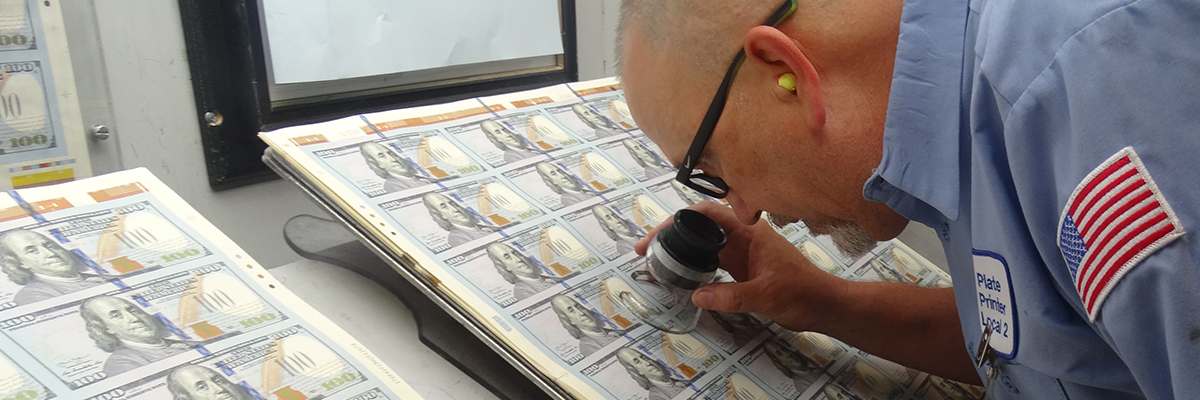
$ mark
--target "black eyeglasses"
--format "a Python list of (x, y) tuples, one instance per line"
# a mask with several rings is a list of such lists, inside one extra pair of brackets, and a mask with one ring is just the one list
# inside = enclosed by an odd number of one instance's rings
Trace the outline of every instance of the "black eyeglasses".
[[(687, 152), (677, 173), (676, 180), (688, 187), (709, 196), (716, 198), (725, 198), (729, 189), (727, 184), (720, 178), (707, 175), (694, 169), (697, 162), (712, 134), (725, 106), (730, 88), (737, 71), (746, 58), (745, 49), (739, 51), (733, 62), (727, 71)], [(797, 9), (797, 0), (786, 0), (762, 25), (775, 26), (791, 15)]]

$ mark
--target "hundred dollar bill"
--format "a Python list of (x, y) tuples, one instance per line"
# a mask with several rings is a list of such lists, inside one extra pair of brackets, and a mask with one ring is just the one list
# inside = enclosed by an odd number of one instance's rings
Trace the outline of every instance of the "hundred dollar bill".
[(0, 51), (36, 49), (36, 39), (31, 21), (30, 11), (26, 0), (0, 0)]
[(728, 204), (722, 199), (714, 199), (685, 186), (684, 186), (675, 179), (659, 178), (664, 180), (660, 182), (651, 184), (647, 188), (651, 193), (662, 201), (661, 204), (669, 211), (673, 213), (677, 210), (696, 204), (703, 201), (713, 201), (724, 205)]
[(598, 152), (584, 151), (561, 155), (551, 160), (540, 161), (535, 164), (505, 172), (503, 176), (511, 181), (531, 198), (553, 211), (596, 198), (604, 193), (635, 184), (634, 180), (628, 177), (607, 158)]
[(806, 399), (811, 400), (864, 400), (864, 398), (856, 395), (854, 391), (842, 385), (835, 380), (831, 379), (815, 391), (813, 395)]
[(381, 389), (377, 388), (373, 388), (369, 390), (360, 394), (350, 396), (346, 400), (391, 400), (391, 397), (386, 395)]
[(0, 250), (4, 250), (4, 269), (8, 279), (0, 279), (0, 310), (24, 305), (102, 285), (111, 280), (119, 288), (121, 279), (156, 269), (185, 263), (211, 255), (210, 251), (174, 224), (155, 203), (148, 201), (134, 201), (110, 208), (81, 213), (5, 230), (0, 235)]
[[(118, 400), (155, 399), (191, 400), (201, 398), (240, 400), (294, 400), (326, 398), (356, 389), (358, 385), (368, 380), (367, 376), (341, 357), (324, 342), (299, 325), (250, 340), (227, 349), (188, 362), (107, 391), (93, 399)], [(387, 399), (376, 388), (350, 399)]]
[(697, 324), (696, 333), (712, 343), (716, 347), (731, 355), (764, 335), (769, 335), (768, 328), (771, 324), (749, 314), (739, 313), (728, 313), (710, 310), (703, 310)]
[(841, 342), (826, 335), (814, 332), (794, 332), (773, 324), (772, 330), (777, 339), (786, 343), (793, 349), (797, 350), (822, 368), (829, 368), (839, 361), (856, 353), (853, 348)]
[(517, 112), (481, 121), (447, 127), (446, 131), (492, 167), (498, 167), (533, 158), (547, 158), (548, 152), (580, 144), (582, 141), (561, 128), (539, 111)]
[(927, 374), (914, 369), (908, 368), (890, 361), (872, 355), (860, 350), (856, 350), (860, 358), (865, 362), (873, 366), (879, 371), (883, 372), (891, 379), (903, 387), (909, 387), (922, 380)]
[(638, 128), (629, 116), (628, 108), (620, 95), (589, 99), (585, 101), (547, 107), (545, 110), (564, 126), (589, 141), (617, 136), (627, 136), (626, 131)]
[(543, 216), (544, 212), (524, 199), (496, 177), (490, 177), (480, 181), (464, 183), (380, 204), (408, 234), (434, 253), (439, 253), (517, 226), (522, 222)]
[(506, 238), (445, 260), (446, 264), (491, 299), (502, 307), (506, 307), (519, 301), (555, 287), (564, 287), (562, 281), (585, 270), (601, 265), (602, 261), (573, 234), (556, 220), (552, 220), (512, 234)]
[[(691, 302), (690, 298), (679, 297), (671, 290), (660, 285), (650, 278), (649, 264), (646, 258), (641, 257), (622, 263), (614, 269), (620, 273), (604, 280), (611, 303), (619, 304), (628, 309), (640, 320), (647, 321), (669, 317), (665, 312), (681, 302)], [(732, 354), (755, 338), (766, 333), (768, 324), (746, 314), (732, 314), (707, 311), (702, 312), (693, 335), (705, 341), (713, 348), (719, 349), (728, 354)], [(732, 278), (722, 271), (718, 271), (716, 282), (731, 282)]]
[(45, 77), (40, 61), (0, 62), (0, 156), (58, 147), (53, 121), (50, 117), (47, 97), (54, 95), (45, 91)]
[(714, 351), (690, 334), (672, 334), (653, 329), (626, 346), (620, 348), (581, 370), (582, 374), (595, 382), (597, 387), (607, 392), (610, 397), (623, 400), (634, 399), (671, 399), (685, 392), (692, 393), (699, 391), (698, 387), (692, 385), (717, 368), (726, 359), (718, 352)]
[(54, 393), (23, 368), (15, 363), (4, 353), (0, 351), (0, 398), (7, 399), (37, 400), (50, 399), (57, 397)]
[(835, 258), (832, 254), (837, 252), (828, 250), (828, 248), (819, 244), (817, 239), (806, 233), (797, 235), (790, 241), (808, 260), (821, 269), (831, 274), (844, 278), (848, 278), (852, 275), (849, 271), (848, 266), (841, 258)]
[(764, 341), (756, 348), (739, 359), (738, 363), (765, 387), (774, 392), (781, 398), (798, 399), (813, 386), (818, 384), (827, 378), (827, 365), (820, 364), (794, 346), (792, 338), (776, 336)]
[(934, 272), (936, 268), (922, 261), (921, 257), (902, 247), (892, 242), (886, 242), (872, 251), (873, 256), (867, 263), (870, 267), (870, 271), (865, 270), (861, 271), (860, 279), (865, 280), (870, 279), (869, 271), (874, 273), (880, 280), (899, 283), (914, 284), (930, 287), (938, 287), (941, 283), (941, 274)]
[(641, 325), (638, 318), (618, 303), (609, 300), (604, 282), (619, 272), (612, 270), (603, 272), (597, 277), (581, 283), (514, 313), (512, 317), (528, 330), (534, 338), (566, 363), (573, 365), (606, 347), (615, 344), (627, 343), (631, 339), (623, 335)]
[(770, 400), (775, 399), (766, 390), (748, 376), (749, 374), (742, 370), (738, 366), (734, 365), (729, 367), (719, 375), (714, 375), (709, 382), (703, 385), (698, 392), (692, 395), (688, 400)]
[[(859, 357), (851, 357), (846, 363), (842, 364), (839, 371), (833, 373), (834, 379), (838, 386), (860, 399), (867, 400), (896, 400), (902, 398), (907, 386), (893, 379), (894, 375), (907, 375), (908, 371), (898, 371), (890, 367), (883, 367)], [(906, 368), (891, 364), (900, 369)]]
[(461, 148), (436, 130), (429, 130), (390, 135), (385, 139), (376, 138), (347, 144), (341, 142), (333, 146), (312, 151), (312, 156), (320, 160), (331, 170), (368, 197), (376, 197), (390, 193), (401, 193), (432, 185), (444, 180), (481, 173), (485, 171), (484, 167), (465, 153)]
[(662, 155), (658, 147), (643, 135), (638, 134), (621, 140), (597, 144), (600, 149), (621, 167), (628, 171), (639, 181), (643, 181), (664, 176), (675, 176), (676, 170)]
[(0, 323), (0, 330), (73, 390), (148, 365), (162, 365), (161, 361), (187, 353), (205, 353), (205, 346), (217, 341), (272, 325), (288, 319), (287, 315), (264, 300), (225, 263), (216, 263), (178, 272), (130, 287), (14, 317)]
[(788, 224), (781, 227), (771, 224), (774, 229), (781, 235), (790, 240), (792, 240), (804, 236), (811, 236), (811, 232), (809, 232), (806, 226), (801, 222), (797, 222)]
[(671, 215), (658, 204), (656, 200), (642, 192), (634, 192), (594, 206), (566, 214), (561, 217), (608, 260), (614, 260), (623, 255), (633, 253), (634, 247), (638, 240), (646, 236), (649, 230), (668, 219)]
[(964, 384), (943, 378), (930, 375), (920, 388), (915, 392), (914, 397), (919, 400), (979, 400), (983, 399), (985, 394), (982, 388), (976, 386)]

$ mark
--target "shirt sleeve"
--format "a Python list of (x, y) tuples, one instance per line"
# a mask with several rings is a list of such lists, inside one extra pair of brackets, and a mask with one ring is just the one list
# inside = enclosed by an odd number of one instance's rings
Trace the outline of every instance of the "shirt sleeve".
[[(1200, 393), (1200, 289), (1200, 244), (1195, 237), (1200, 227), (1200, 123), (1200, 54), (1193, 39), (1200, 36), (1200, 4), (1183, 2), (1139, 0), (1104, 15), (1067, 41), (1052, 61), (1013, 105), (1013, 112), (1025, 114), (1023, 118), (1009, 119), (1028, 133), (1028, 142), (1017, 146), (1050, 146), (1052, 174), (1047, 184), (1056, 186), (1061, 200), (1071, 198), (1111, 159), (1125, 149), (1132, 149), (1146, 176), (1142, 177), (1164, 203), (1158, 209), (1170, 211), (1167, 218), (1177, 218), (1181, 235), (1160, 246), (1137, 246), (1145, 236), (1130, 235), (1124, 249), (1134, 249), (1127, 267), (1089, 289), (1078, 282), (1077, 274), (1087, 268), (1064, 249), (1067, 267), (1077, 266), (1080, 271), (1070, 270), (1077, 293), (1063, 293), (1070, 300), (1126, 364), (1147, 398), (1171, 399)], [(1109, 192), (1092, 206), (1101, 207), (1113, 196), (1122, 196), (1120, 187), (1097, 183), (1098, 188)], [(1093, 229), (1117, 228), (1122, 218), (1092, 218)], [(1108, 249), (1119, 256), (1107, 263), (1120, 268), (1120, 249)], [(1070, 217), (1071, 200), (1063, 204), (1063, 221)], [(1121, 217), (1125, 210), (1101, 209)]]

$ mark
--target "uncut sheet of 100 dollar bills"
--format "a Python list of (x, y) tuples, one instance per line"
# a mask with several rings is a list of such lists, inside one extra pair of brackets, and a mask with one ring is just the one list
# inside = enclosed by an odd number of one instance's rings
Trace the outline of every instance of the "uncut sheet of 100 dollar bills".
[(6, 276), (0, 280), (0, 399), (270, 399), (277, 400), (326, 399), (416, 399), (420, 397), (357, 342), (286, 289), (238, 247), (144, 168), (54, 186), (10, 191), (0, 197), (0, 267)]
[[(821, 334), (792, 332), (756, 315), (704, 312), (695, 332), (671, 335), (642, 323), (638, 315), (622, 305), (631, 299), (668, 308), (675, 298), (645, 278), (646, 261), (634, 252), (634, 243), (680, 208), (710, 199), (673, 181), (674, 169), (631, 118), (618, 82), (608, 79), (433, 106), (362, 115), (321, 124), (289, 128), (260, 135), (301, 178), (321, 192), (395, 254), (409, 257), (446, 298), (463, 305), (473, 317), (567, 392), (579, 398), (634, 400), (683, 399), (981, 399), (980, 389), (928, 375), (867, 354)], [(800, 223), (779, 229), (802, 253), (827, 272), (852, 280), (891, 281), (931, 287), (949, 287), (949, 277), (897, 240), (880, 243), (872, 253), (856, 260), (841, 255), (827, 238), (813, 236)]]

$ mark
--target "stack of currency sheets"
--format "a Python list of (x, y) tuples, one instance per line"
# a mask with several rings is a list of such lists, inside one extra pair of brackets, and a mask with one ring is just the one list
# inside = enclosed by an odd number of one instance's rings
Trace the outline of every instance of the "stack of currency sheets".
[(0, 281), (0, 398), (29, 400), (57, 398), (76, 399), (418, 399), (418, 395), (359, 343), (281, 285), (244, 252), (144, 168), (53, 186), (12, 191), (0, 197), (0, 265), (7, 278)]
[[(703, 312), (698, 329), (688, 334), (669, 334), (650, 327), (622, 305), (625, 297), (666, 301), (651, 283), (634, 279), (647, 263), (633, 251), (634, 243), (680, 208), (710, 199), (673, 181), (674, 169), (632, 120), (617, 80), (605, 79), (433, 106), (369, 114), (260, 134), (278, 160), (386, 253), (436, 288), (435, 295), (466, 311), (472, 322), (503, 342), (503, 350), (534, 367), (554, 385), (551, 391), (589, 399), (972, 399), (982, 397), (982, 390), (912, 370), (860, 351), (822, 334), (792, 332), (756, 315)], [(888, 281), (931, 287), (949, 287), (950, 277), (899, 241), (882, 242), (869, 255), (856, 259), (843, 256), (828, 238), (814, 236), (798, 223), (778, 230), (823, 270), (849, 280)]]

